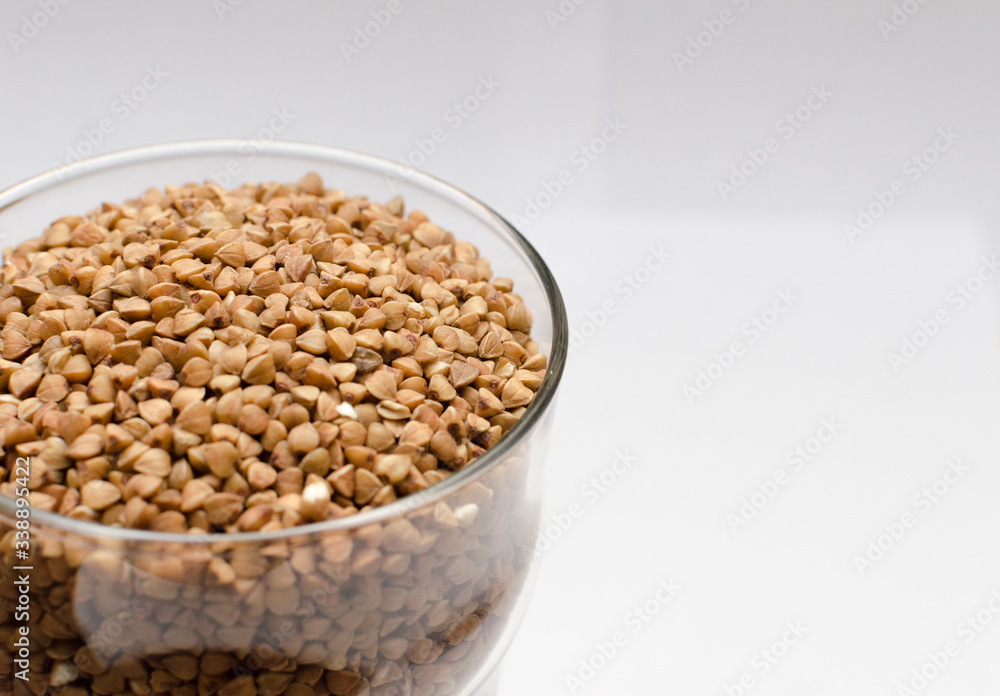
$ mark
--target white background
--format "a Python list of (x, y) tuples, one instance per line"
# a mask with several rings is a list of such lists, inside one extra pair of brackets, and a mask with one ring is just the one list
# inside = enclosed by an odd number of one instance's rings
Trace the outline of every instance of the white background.
[[(501, 694), (721, 694), (749, 673), (754, 695), (893, 694), (951, 640), (959, 652), (918, 694), (987, 694), (1000, 690), (1000, 616), (969, 642), (960, 625), (1000, 588), (997, 425), (1000, 378), (998, 279), (972, 280), (997, 248), (999, 5), (988, 0), (907, 0), (913, 15), (889, 32), (893, 0), (585, 2), (559, 17), (559, 2), (408, 3), (359, 52), (343, 50), (388, 3), (245, 2), (224, 13), (210, 2), (117, 3), (74, 0), (32, 34), (36, 1), (5, 2), (0, 49), (0, 187), (82, 155), (186, 138), (265, 138), (275, 108), (290, 116), (277, 138), (345, 146), (413, 164), (460, 186), (512, 217), (537, 217), (523, 227), (561, 283), (578, 343), (565, 377), (546, 474), (548, 515), (581, 513), (546, 551), (529, 615), (505, 663)], [(906, 188), (869, 229), (851, 241), (843, 228), (898, 178)], [(859, 573), (855, 558), (907, 512), (915, 522), (873, 567)], [(776, 150), (734, 194), (721, 196), (718, 185), (770, 137)], [(788, 482), (735, 532), (728, 517), (781, 469)], [(745, 350), (702, 395), (689, 400), (683, 391), (736, 340)], [(843, 428), (797, 472), (785, 458), (831, 418)], [(940, 309), (949, 321), (897, 370), (888, 359)], [(951, 129), (957, 138), (915, 182), (902, 167), (934, 143), (938, 129)], [(937, 503), (913, 500), (957, 459), (970, 469)], [(595, 500), (582, 486), (612, 467), (617, 452), (627, 452), (636, 462)], [(807, 633), (764, 673), (760, 652), (783, 638), (786, 622), (799, 622)], [(744, 327), (769, 307), (781, 290), (797, 298), (756, 341)], [(653, 599), (663, 578), (681, 587), (649, 622), (636, 624), (632, 608)], [(782, 118), (804, 103), (813, 88), (830, 95), (791, 136)], [(579, 665), (619, 632), (621, 648), (593, 675)], [(150, 70), (162, 76), (133, 108), (120, 101)], [(678, 66), (677, 56), (707, 23), (700, 55)], [(613, 142), (594, 142), (610, 118), (626, 126)], [(671, 255), (665, 266), (645, 275), (651, 246)], [(952, 292), (970, 282), (978, 291), (960, 307)], [(433, 153), (422, 159), (417, 146), (441, 128)], [(458, 119), (452, 105), (468, 97), (476, 111)], [(484, 100), (473, 95), (481, 80), (495, 84)], [(603, 151), (591, 162), (580, 156), (587, 145)], [(628, 276), (646, 281), (628, 295)]]

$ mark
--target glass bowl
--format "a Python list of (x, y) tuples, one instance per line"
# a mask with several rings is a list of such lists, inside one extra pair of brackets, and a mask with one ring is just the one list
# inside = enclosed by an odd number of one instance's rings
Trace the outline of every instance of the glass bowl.
[[(402, 195), (409, 209), (423, 209), (435, 223), (477, 246), (498, 274), (509, 277), (533, 314), (532, 336), (548, 359), (548, 369), (531, 407), (499, 442), (463, 470), (422, 492), (352, 516), (268, 533), (183, 535), (108, 527), (33, 509), (25, 521), (11, 498), (0, 496), (0, 693), (28, 694), (171, 696), (337, 696), (483, 695), (495, 693), (499, 663), (524, 611), (539, 521), (540, 468), (545, 456), (554, 400), (567, 352), (567, 322), (560, 293), (548, 269), (530, 244), (499, 215), (469, 195), (430, 176), (378, 158), (334, 148), (303, 144), (225, 140), (180, 143), (130, 150), (86, 160), (43, 174), (0, 193), (0, 244), (10, 246), (41, 233), (55, 218), (87, 211), (104, 202), (135, 198), (148, 188), (212, 179), (227, 189), (248, 181), (296, 181), (308, 171), (318, 172), (326, 184), (380, 202)], [(5, 448), (4, 467), (28, 467), (38, 445), (13, 443)], [(24, 537), (30, 538), (28, 558), (17, 557)]]

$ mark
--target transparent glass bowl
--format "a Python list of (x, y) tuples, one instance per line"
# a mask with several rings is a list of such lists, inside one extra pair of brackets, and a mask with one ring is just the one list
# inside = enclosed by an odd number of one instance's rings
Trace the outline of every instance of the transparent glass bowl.
[[(409, 696), (488, 694), (495, 690), (498, 663), (520, 621), (525, 604), (539, 519), (540, 468), (545, 456), (552, 409), (567, 350), (567, 324), (562, 299), (549, 270), (525, 239), (495, 212), (461, 191), (431, 177), (384, 160), (339, 149), (304, 144), (204, 141), (148, 147), (95, 158), (41, 175), (0, 193), (0, 244), (7, 247), (38, 234), (56, 218), (140, 195), (147, 188), (213, 179), (226, 188), (248, 181), (296, 181), (308, 171), (318, 171), (326, 184), (381, 202), (402, 194), (409, 209), (423, 209), (434, 222), (477, 246), (499, 275), (511, 277), (534, 317), (532, 335), (548, 358), (548, 372), (525, 416), (494, 447), (459, 473), (421, 493), (351, 517), (274, 532), (191, 536), (112, 528), (34, 510), (30, 517), (31, 557), (19, 561), (15, 551), (15, 505), (0, 495), (0, 693), (94, 694), (264, 696), (356, 695)], [(22, 625), (28, 627), (30, 646), (23, 652), (17, 643)], [(31, 682), (15, 679), (25, 654)], [(9, 471), (20, 451), (15, 445), (4, 454)], [(28, 605), (17, 597), (27, 586)]]

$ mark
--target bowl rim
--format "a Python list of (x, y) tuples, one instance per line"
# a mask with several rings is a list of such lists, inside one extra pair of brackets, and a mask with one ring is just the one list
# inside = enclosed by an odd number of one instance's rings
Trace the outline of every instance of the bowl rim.
[[(257, 150), (258, 155), (308, 156), (358, 167), (398, 178), (400, 167), (405, 167), (404, 178), (423, 188), (452, 199), (461, 207), (495, 223), (498, 233), (505, 233), (527, 260), (541, 283), (551, 317), (553, 334), (551, 352), (547, 359), (546, 374), (531, 404), (521, 419), (491, 448), (466, 467), (439, 483), (383, 506), (340, 518), (264, 532), (216, 532), (201, 534), (169, 533), (113, 527), (30, 508), (30, 519), (46, 527), (105, 541), (199, 544), (247, 544), (272, 542), (336, 531), (348, 531), (395, 518), (404, 518), (410, 513), (438, 502), (493, 469), (548, 413), (564, 371), (568, 350), (568, 322), (563, 298), (551, 271), (529, 241), (504, 217), (474, 196), (434, 176), (391, 160), (343, 148), (302, 142), (271, 140)], [(83, 176), (141, 162), (190, 156), (240, 153), (239, 148), (247, 143), (239, 139), (206, 139), (180, 141), (125, 149), (84, 159), (46, 171), (0, 191), (0, 213), (31, 195)], [(16, 505), (13, 499), (0, 495), (0, 515), (14, 519)]]

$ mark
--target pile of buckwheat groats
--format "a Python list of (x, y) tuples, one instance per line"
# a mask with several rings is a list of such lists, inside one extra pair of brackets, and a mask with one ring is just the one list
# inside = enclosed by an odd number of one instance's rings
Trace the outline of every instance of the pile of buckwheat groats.
[[(149, 190), (137, 199), (54, 221), (40, 236), (5, 251), (0, 290), (0, 496), (28, 499), (31, 509), (121, 529), (126, 536), (102, 536), (85, 524), (63, 528), (35, 520), (25, 561), (14, 522), (0, 517), (0, 687), (19, 669), (20, 611), (30, 618), (29, 682), (15, 682), (27, 693), (66, 696), (440, 696), (466, 687), (497, 643), (529, 567), (538, 511), (525, 500), (528, 472), (518, 451), (444, 497), (417, 500), (391, 517), (362, 525), (268, 535), (305, 524), (349, 516), (422, 491), (470, 465), (519, 421), (545, 378), (546, 359), (530, 336), (531, 315), (507, 278), (496, 277), (478, 251), (395, 199), (382, 204), (327, 188), (311, 173), (295, 184), (249, 184), (229, 192), (212, 183)], [(17, 592), (13, 567), (32, 567), (27, 604)], [(184, 534), (177, 537), (127, 536), (128, 530)]]
[[(122, 205), (106, 204), (84, 217), (67, 216), (5, 256), (0, 294), (2, 352), (0, 411), (4, 451), (32, 457), (31, 507), (86, 521), (161, 532), (263, 531), (344, 516), (427, 488), (467, 465), (495, 443), (523, 415), (543, 377), (547, 361), (529, 335), (531, 315), (507, 278), (493, 278), (488, 260), (416, 211), (405, 216), (400, 198), (382, 205), (323, 187), (320, 177), (310, 173), (295, 185), (259, 184), (226, 191), (211, 183), (152, 190)], [(13, 498), (12, 483), (7, 482), (0, 492)]]

